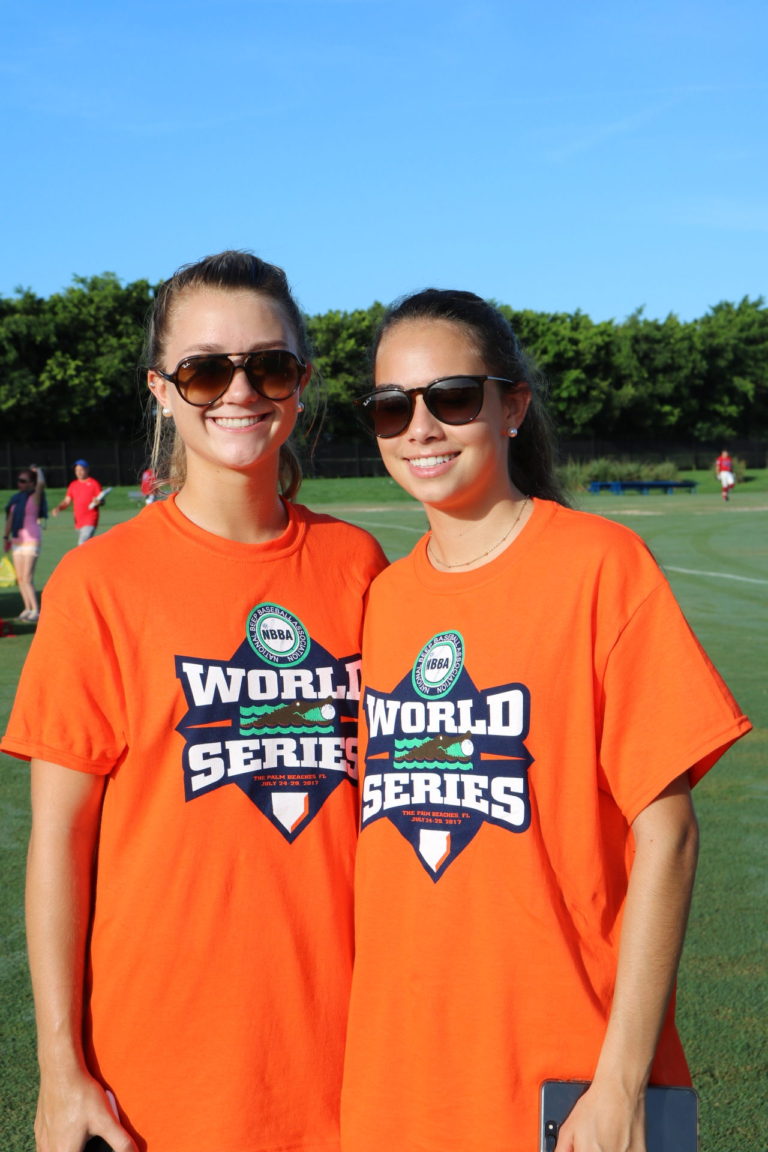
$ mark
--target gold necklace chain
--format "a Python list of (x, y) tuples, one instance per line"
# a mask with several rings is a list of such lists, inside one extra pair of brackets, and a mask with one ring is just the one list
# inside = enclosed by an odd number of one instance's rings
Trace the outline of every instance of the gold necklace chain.
[(427, 545), (427, 552), (429, 556), (441, 566), (446, 569), (452, 569), (476, 563), (484, 558), (504, 543), (512, 533), (517, 525), (522, 515), (523, 511), (531, 496), (526, 495), (521, 502), (518, 512), (511, 526), (500, 539), (490, 548), (478, 556), (470, 560), (452, 564), (448, 564), (437, 557), (432, 549), (432, 536), (430, 535)]

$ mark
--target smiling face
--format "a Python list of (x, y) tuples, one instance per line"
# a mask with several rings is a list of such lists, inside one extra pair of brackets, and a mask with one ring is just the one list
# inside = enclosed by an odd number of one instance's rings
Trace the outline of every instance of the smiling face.
[[(264, 476), (265, 482), (276, 483), (279, 451), (294, 428), (301, 389), (285, 401), (271, 401), (256, 393), (243, 371), (236, 371), (225, 394), (207, 407), (194, 407), (183, 400), (173, 384), (150, 369), (147, 382), (162, 408), (169, 408), (186, 451), (187, 479), (194, 482), (227, 470)], [(210, 352), (227, 353), (236, 357), (264, 349), (285, 349), (298, 355), (297, 337), (279, 305), (270, 298), (254, 291), (199, 288), (181, 292), (170, 314), (161, 367), (171, 374), (183, 358)], [(310, 370), (308, 366), (301, 387), (308, 381)]]
[[(500, 500), (515, 494), (507, 468), (508, 427), (521, 425), (530, 397), (526, 389), (502, 393), (497, 385), (487, 380), (484, 387), (484, 403), (476, 420), (464, 425), (443, 424), (427, 410), (422, 395), (416, 398), (411, 425), (399, 436), (377, 441), (387, 471), (404, 489), (427, 506), (460, 515), (483, 515)], [(464, 374), (482, 376), (490, 372), (466, 326), (449, 320), (404, 320), (387, 329), (376, 352), (375, 387), (394, 383), (406, 389), (422, 387), (437, 379)]]

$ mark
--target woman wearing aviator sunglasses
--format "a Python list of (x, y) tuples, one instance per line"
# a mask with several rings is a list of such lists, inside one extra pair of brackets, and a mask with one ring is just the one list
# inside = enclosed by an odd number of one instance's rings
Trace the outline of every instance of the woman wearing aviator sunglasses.
[(39, 1035), (41, 1087), (36, 1128), (39, 1152), (79, 1152), (89, 1135), (102, 1136), (116, 1152), (201, 1152), (338, 1149), (338, 1101), (351, 964), (351, 869), (356, 828), (356, 721), (363, 600), (371, 580), (386, 561), (367, 533), (292, 503), (301, 475), (288, 443), (312, 371), (305, 327), (282, 271), (246, 253), (227, 252), (181, 270), (158, 290), (147, 336), (148, 385), (157, 404), (155, 473), (170, 480), (172, 495), (63, 560), (49, 584), (39, 630), (25, 669), (3, 750), (32, 760), (33, 825), (28, 880), (29, 949)]
[(361, 826), (356, 869), (356, 953), (342, 1107), (342, 1148), (347, 1152), (524, 1152), (539, 1147), (539, 1085), (549, 1078), (593, 1081), (561, 1132), (557, 1152), (645, 1152), (643, 1105), (646, 1082), (685, 1084), (690, 1080), (670, 1006), (696, 860), (696, 829), (689, 789), (749, 725), (694, 639), (662, 575), (642, 542), (625, 527), (567, 508), (554, 475), (552, 441), (537, 382), (505, 317), (473, 294), (429, 290), (403, 300), (386, 315), (374, 347), (375, 390), (360, 402), (390, 474), (425, 507), (430, 530), (410, 555), (392, 565), (374, 582), (365, 621), (361, 721)]

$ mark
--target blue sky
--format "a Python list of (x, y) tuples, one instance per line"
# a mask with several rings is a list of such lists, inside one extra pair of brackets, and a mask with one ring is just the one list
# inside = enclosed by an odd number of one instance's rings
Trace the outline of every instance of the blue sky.
[(596, 319), (623, 318), (640, 306), (651, 316), (695, 318), (719, 301), (767, 294), (768, 244), (768, 7), (763, 0), (536, 2), (525, 0), (257, 0), (26, 0), (4, 0), (0, 46), (0, 115), (4, 159), (0, 195), (0, 296), (22, 285), (44, 296), (70, 285), (73, 276), (113, 271), (123, 280), (164, 278), (181, 264), (227, 247), (244, 247), (284, 266), (306, 311), (351, 310), (427, 285), (470, 289), (518, 308), (586, 312)]

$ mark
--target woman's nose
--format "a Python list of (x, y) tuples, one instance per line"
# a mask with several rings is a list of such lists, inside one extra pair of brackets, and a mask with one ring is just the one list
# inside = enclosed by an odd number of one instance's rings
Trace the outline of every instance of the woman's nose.
[(259, 395), (251, 384), (246, 373), (243, 365), (235, 365), (233, 376), (226, 390), (220, 399), (234, 401), (250, 400), (255, 395)]
[(427, 439), (443, 434), (443, 428), (440, 422), (429, 410), (422, 395), (418, 395), (414, 399), (413, 415), (406, 433), (416, 439)]

